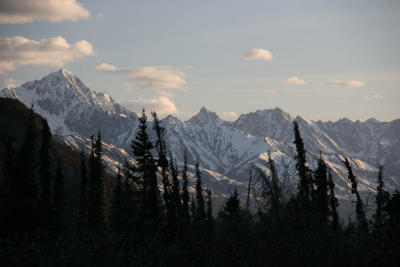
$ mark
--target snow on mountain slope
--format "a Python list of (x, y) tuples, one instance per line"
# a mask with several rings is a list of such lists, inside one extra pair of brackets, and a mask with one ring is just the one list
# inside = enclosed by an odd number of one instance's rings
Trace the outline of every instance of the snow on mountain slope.
[[(362, 122), (343, 119), (336, 122), (307, 121), (300, 117), (294, 118), (279, 108), (262, 110), (240, 115), (235, 122), (225, 122), (214, 112), (203, 106), (200, 112), (187, 121), (183, 121), (170, 115), (160, 122), (166, 129), (166, 138), (169, 149), (177, 160), (182, 161), (185, 150), (188, 155), (189, 163), (193, 165), (197, 160), (203, 168), (212, 189), (235, 185), (244, 192), (250, 169), (256, 166), (266, 170), (267, 154), (268, 150), (276, 161), (281, 175), (295, 176), (293, 121), (298, 122), (308, 155), (308, 161), (311, 166), (315, 166), (320, 150), (333, 172), (338, 194), (343, 198), (351, 199), (346, 170), (341, 161), (344, 156), (349, 156), (364, 196), (374, 191), (378, 164), (384, 163), (387, 186), (392, 189), (400, 187), (400, 119), (389, 122), (379, 122), (373, 119)], [(48, 119), (52, 132), (63, 136), (63, 141), (75, 149), (80, 149), (84, 142), (87, 146), (87, 139), (100, 130), (106, 145), (105, 160), (110, 168), (129, 154), (131, 140), (134, 138), (138, 123), (136, 114), (125, 109), (105, 93), (99, 93), (87, 87), (74, 74), (62, 69), (57, 72), (51, 73), (40, 80), (26, 83), (18, 88), (0, 90), (0, 97), (17, 97), (29, 106), (33, 103), (36, 111)], [(149, 123), (150, 137), (155, 138), (151, 123)], [(227, 192), (218, 188), (221, 195)]]
[(136, 118), (136, 114), (128, 111), (123, 107), (112, 99), (108, 94), (94, 91), (83, 84), (80, 79), (70, 72), (64, 69), (60, 69), (59, 71), (51, 73), (39, 80), (28, 82), (17, 88), (9, 89), (4, 89), (0, 91), (0, 96), (7, 97), (15, 97), (19, 99), (28, 106), (34, 105), (34, 110), (47, 119), (50, 127), (55, 134), (64, 135), (68, 135), (73, 134), (88, 137), (100, 130), (105, 137), (116, 144), (125, 142), (124, 138), (135, 128)]
[[(202, 180), (205, 188), (212, 188), (215, 200), (221, 204), (222, 204), (221, 200), (228, 196), (229, 193), (233, 192), (235, 186), (240, 192), (245, 192), (247, 187), (246, 183), (241, 182), (208, 169), (202, 168)], [(124, 149), (116, 147), (114, 145), (103, 142), (103, 162), (107, 171), (116, 176), (119, 167), (122, 168), (124, 162), (126, 161), (134, 165), (136, 162), (134, 158), (127, 152)], [(88, 156), (90, 155), (91, 139), (78, 136), (68, 135), (69, 136), (54, 135), (55, 140), (69, 147), (74, 150), (83, 151)], [(195, 166), (188, 164), (188, 191), (194, 193), (195, 191)], [(162, 190), (161, 177), (159, 178), (160, 190)], [(183, 167), (181, 163), (177, 166), (182, 169)]]

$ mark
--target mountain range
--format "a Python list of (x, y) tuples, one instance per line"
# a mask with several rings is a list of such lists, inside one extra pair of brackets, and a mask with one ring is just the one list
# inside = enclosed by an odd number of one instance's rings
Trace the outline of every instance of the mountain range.
[[(364, 198), (375, 192), (377, 172), (377, 166), (382, 163), (385, 167), (385, 176), (386, 188), (393, 190), (400, 189), (400, 118), (389, 122), (381, 122), (371, 118), (365, 121), (354, 121), (344, 118), (335, 122), (309, 121), (298, 116), (294, 117), (279, 108), (259, 110), (241, 115), (233, 122), (221, 120), (217, 114), (203, 106), (198, 113), (186, 121), (170, 115), (161, 120), (161, 124), (166, 130), (166, 137), (168, 149), (180, 165), (186, 150), (192, 173), (194, 163), (198, 161), (202, 169), (205, 185), (212, 189), (217, 196), (223, 196), (232, 191), (235, 186), (244, 196), (250, 171), (256, 167), (264, 171), (268, 170), (267, 165), (268, 151), (276, 162), (280, 177), (295, 181), (296, 177), (293, 120), (298, 123), (308, 156), (308, 162), (314, 168), (320, 152), (332, 171), (336, 185), (336, 193), (341, 200), (352, 199), (347, 173), (342, 161), (345, 156), (349, 158), (359, 182), (359, 189)], [(90, 89), (75, 75), (65, 69), (61, 69), (38, 80), (28, 82), (17, 88), (5, 88), (0, 91), (0, 97), (17, 98), (28, 106), (33, 105), (35, 111), (47, 119), (56, 140), (69, 146), (73, 149), (88, 151), (91, 136), (101, 131), (105, 149), (105, 163), (110, 172), (115, 173), (118, 165), (127, 160), (134, 162), (130, 152), (130, 145), (139, 123), (137, 115), (117, 102), (110, 95)], [(154, 139), (154, 133), (151, 129), (150, 136)]]

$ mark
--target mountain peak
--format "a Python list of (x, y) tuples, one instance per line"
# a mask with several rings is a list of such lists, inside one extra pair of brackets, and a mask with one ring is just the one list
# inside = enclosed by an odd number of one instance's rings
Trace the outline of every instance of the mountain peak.
[(211, 109), (206, 106), (202, 106), (199, 112), (200, 114), (200, 112), (207, 113), (214, 113)]
[(372, 117), (368, 119), (364, 122), (367, 123), (379, 123), (379, 121), (375, 118)]
[(344, 117), (336, 121), (336, 123), (349, 124), (353, 123), (352, 122), (351, 120), (346, 117)]
[(217, 124), (222, 123), (222, 121), (215, 112), (211, 111), (208, 107), (204, 106), (202, 106), (199, 112), (186, 122), (193, 124), (197, 124), (201, 126), (208, 124)]
[(58, 73), (66, 77), (69, 76), (74, 76), (74, 74), (68, 70), (63, 68), (59, 69), (56, 73)]
[(79, 80), (80, 81), (78, 77), (68, 70), (63, 68), (62, 68), (57, 71), (49, 73), (49, 74), (42, 78), (43, 79), (56, 79), (59, 81), (60, 79), (69, 82), (75, 82), (75, 80)]
[(242, 119), (246, 119), (247, 117), (251, 117), (255, 116), (263, 120), (272, 121), (281, 120), (292, 121), (292, 117), (287, 113), (280, 108), (278, 107), (273, 108), (275, 109), (267, 109), (257, 110), (255, 113), (251, 112), (247, 114), (242, 114), (238, 119), (239, 122), (241, 118)]

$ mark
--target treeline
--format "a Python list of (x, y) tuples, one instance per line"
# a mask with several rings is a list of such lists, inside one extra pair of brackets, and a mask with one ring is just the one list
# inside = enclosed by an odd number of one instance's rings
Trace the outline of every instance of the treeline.
[[(20, 150), (16, 151), (11, 137), (3, 137), (4, 154), (2, 197), (0, 214), (1, 225), (0, 262), (8, 265), (125, 266), (288, 266), (296, 265), (317, 266), (366, 266), (375, 265), (398, 266), (400, 251), (400, 193), (389, 194), (384, 188), (383, 166), (379, 167), (377, 179), (376, 212), (370, 220), (366, 215), (366, 206), (358, 193), (357, 180), (348, 159), (344, 160), (355, 201), (355, 220), (344, 224), (338, 214), (338, 200), (335, 195), (335, 184), (330, 170), (321, 153), (316, 170), (311, 169), (307, 163), (306, 153), (297, 122), (294, 123), (298, 184), (294, 191), (279, 177), (273, 158), (269, 155), (267, 173), (259, 169), (255, 169), (255, 175), (250, 175), (246, 204), (241, 202), (236, 188), (227, 199), (217, 216), (213, 216), (212, 190), (204, 188), (199, 164), (195, 164), (195, 180), (194, 193), (188, 186), (188, 163), (185, 155), (182, 169), (177, 168), (177, 160), (168, 152), (165, 137), (165, 129), (161, 126), (156, 113), (152, 113), (154, 129), (148, 129), (147, 117), (144, 109), (139, 120), (139, 128), (131, 144), (131, 151), (138, 164), (132, 165), (127, 161), (118, 168), (118, 173), (113, 181), (112, 194), (106, 194), (105, 177), (101, 136), (92, 137), (89, 159), (81, 153), (80, 178), (79, 206), (74, 217), (65, 213), (66, 199), (62, 163), (48, 153), (51, 134), (45, 120), (39, 133), (35, 125), (37, 120), (32, 109), (25, 140)], [(156, 138), (154, 144), (149, 137), (149, 130), (154, 131)]]

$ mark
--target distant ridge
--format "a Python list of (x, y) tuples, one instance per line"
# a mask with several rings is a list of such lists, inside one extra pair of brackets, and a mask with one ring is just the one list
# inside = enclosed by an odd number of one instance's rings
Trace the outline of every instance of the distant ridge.
[[(295, 176), (293, 136), (293, 120), (298, 122), (311, 165), (315, 164), (321, 150), (333, 173), (337, 186), (338, 195), (343, 199), (351, 197), (346, 171), (341, 161), (342, 156), (350, 157), (360, 184), (360, 190), (366, 195), (375, 190), (377, 164), (384, 161), (386, 182), (390, 189), (400, 188), (400, 135), (400, 119), (389, 122), (380, 122), (375, 119), (369, 119), (364, 122), (353, 122), (345, 117), (335, 122), (310, 121), (298, 116), (294, 118), (278, 107), (242, 114), (233, 122), (226, 122), (219, 118), (217, 114), (206, 107), (202, 107), (199, 112), (187, 121), (183, 121), (173, 116), (168, 116), (160, 121), (166, 129), (167, 147), (178, 161), (182, 161), (185, 150), (191, 165), (198, 161), (201, 167), (214, 179), (211, 188), (218, 188), (218, 177), (226, 177), (232, 181), (245, 184), (248, 177), (249, 170), (255, 166), (266, 169), (267, 154), (269, 150), (277, 163), (278, 170), (288, 172)], [(116, 149), (125, 149), (129, 154), (131, 141), (134, 137), (138, 124), (137, 115), (123, 107), (110, 96), (87, 87), (78, 77), (65, 69), (61, 69), (46, 76), (39, 80), (28, 82), (17, 88), (0, 90), (0, 96), (17, 98), (29, 106), (34, 101), (36, 111), (47, 118), (53, 132), (68, 139), (69, 144), (73, 147), (73, 142), (79, 142), (100, 131), (105, 142)], [(150, 135), (154, 137), (150, 126)]]

